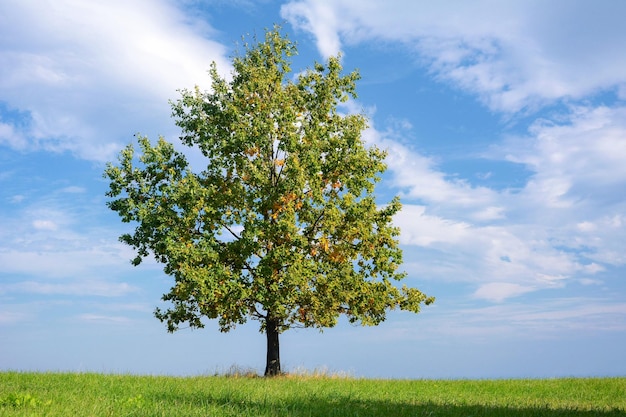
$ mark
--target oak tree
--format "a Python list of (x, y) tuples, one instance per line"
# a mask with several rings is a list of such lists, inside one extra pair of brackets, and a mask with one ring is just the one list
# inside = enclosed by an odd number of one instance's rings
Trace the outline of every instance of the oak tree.
[(375, 326), (385, 320), (387, 311), (396, 308), (416, 312), (434, 300), (418, 290), (396, 283), (406, 275), (398, 270), (403, 258), (391, 217), (401, 209), (398, 197), (382, 207), (375, 202), (374, 187), (385, 167), (383, 150), (365, 145), (360, 135), (366, 127), (366, 118), (360, 114), (341, 114), (337, 105), (355, 96), (356, 71), (344, 76), (338, 56), (293, 76), (289, 65), (296, 50), (296, 46), (276, 28), (266, 32), (264, 40), (245, 47), (244, 54), (234, 57), (232, 78), (221, 78), (214, 63), (210, 68), (211, 91), (181, 90), (181, 98), (172, 104), (173, 116), (182, 131), (181, 142), (205, 156), (206, 164), (201, 170), (191, 168), (185, 155), (161, 137), (155, 145), (147, 137), (138, 137), (139, 153), (131, 144), (120, 153), (118, 164), (108, 164), (104, 175), (110, 182), (108, 207), (119, 213), (123, 222), (135, 222), (135, 230), (119, 238), (138, 252), (133, 264), (137, 265), (145, 258), (153, 255), (175, 282), (163, 299), (170, 307), (154, 311), (172, 333), (182, 324), (201, 329), (205, 318), (218, 320), (220, 330), (226, 332), (250, 319), (258, 320), (267, 340), (266, 376), (280, 374), (279, 333), (293, 327), (332, 328), (343, 314), (349, 322)]

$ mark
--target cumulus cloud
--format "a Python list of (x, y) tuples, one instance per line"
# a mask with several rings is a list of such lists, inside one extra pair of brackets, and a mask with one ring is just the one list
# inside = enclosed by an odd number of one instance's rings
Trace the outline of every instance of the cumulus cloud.
[[(485, 153), (486, 157), (510, 161), (526, 165), (531, 175), (524, 187), (514, 190), (498, 190), (470, 185), (468, 181), (446, 176), (433, 159), (425, 156), (401, 138), (402, 132), (390, 129), (378, 130), (374, 122), (365, 134), (367, 142), (388, 150), (389, 181), (400, 191), (404, 201), (403, 209), (393, 220), (401, 230), (400, 243), (425, 249), (425, 255), (411, 251), (407, 268), (412, 274), (447, 280), (451, 276), (460, 281), (472, 282), (477, 286), (474, 296), (497, 303), (529, 292), (566, 286), (570, 282), (587, 280), (611, 266), (626, 265), (619, 249), (625, 244), (622, 213), (626, 210), (622, 195), (626, 185), (617, 162), (623, 145), (621, 111), (597, 109), (589, 112), (579, 111), (559, 123), (539, 121), (528, 130), (528, 136), (511, 140)], [(613, 197), (611, 205), (604, 197)]]
[(626, 243), (624, 217), (626, 210), (624, 191), (626, 187), (626, 169), (622, 161), (626, 155), (626, 109), (622, 107), (576, 107), (566, 120), (559, 122), (540, 120), (532, 125), (526, 137), (511, 139), (495, 149), (493, 156), (524, 164), (534, 173), (526, 185), (518, 194), (509, 196), (508, 211), (516, 216), (523, 216), (539, 227), (550, 228), (554, 245), (585, 251), (585, 256), (594, 261), (617, 265), (625, 265), (625, 258), (619, 249)]
[(185, 15), (170, 2), (141, 0), (130, 2), (115, 0), (104, 2), (78, 2), (71, 0), (47, 2), (8, 0), (0, 5), (0, 96), (8, 108), (18, 110), (20, 117), (0, 113), (0, 141), (16, 149), (43, 149), (55, 151), (70, 151), (82, 158), (94, 160), (110, 160), (115, 152), (138, 131), (146, 133), (171, 133), (168, 100), (178, 96), (175, 90), (209, 82), (206, 71), (214, 60), (223, 71), (229, 70), (225, 47), (209, 39), (213, 32), (210, 27)]
[[(563, 207), (553, 204), (552, 198), (542, 189), (535, 189), (532, 178), (524, 189), (514, 193), (505, 189), (500, 191), (471, 185), (467, 182), (448, 177), (438, 169), (434, 161), (398, 140), (394, 140), (398, 132), (378, 131), (373, 121), (365, 135), (369, 143), (387, 149), (391, 183), (400, 190), (405, 204), (393, 221), (401, 230), (400, 241), (405, 247), (406, 270), (413, 276), (441, 280), (465, 281), (477, 284), (476, 297), (497, 302), (533, 291), (564, 286), (570, 278), (584, 279), (604, 270), (601, 259), (591, 257), (599, 248), (600, 242), (610, 242), (610, 246), (620, 244), (610, 236), (591, 242), (579, 233), (590, 233), (590, 225), (580, 227), (581, 217), (577, 210), (562, 212)], [(583, 241), (587, 242), (585, 248), (578, 244)], [(578, 240), (567, 240), (578, 235)]]
[[(548, 288), (562, 287), (571, 282), (598, 282), (593, 276), (610, 268), (626, 265), (621, 249), (626, 243), (624, 225), (626, 177), (626, 142), (625, 109), (618, 103), (626, 89), (626, 59), (620, 51), (626, 37), (617, 20), (626, 10), (626, 5), (609, 2), (590, 3), (552, 2), (450, 2), (431, 4), (408, 1), (387, 2), (342, 0), (332, 1), (294, 0), (282, 7), (282, 15), (297, 29), (309, 32), (317, 39), (319, 51), (324, 57), (364, 43), (390, 43), (418, 53), (417, 65), (426, 67), (433, 78), (473, 94), (489, 108), (502, 114), (537, 114), (542, 107), (560, 102), (566, 105), (560, 113), (544, 114), (529, 125), (526, 134), (504, 137), (501, 143), (482, 153), (484, 158), (524, 165), (530, 177), (520, 188), (499, 190), (474, 184), (468, 179), (450, 176), (438, 166), (439, 159), (425, 155), (397, 131), (379, 130), (373, 125), (365, 134), (366, 141), (388, 150), (389, 178), (401, 195), (406, 205), (395, 221), (402, 229), (401, 243), (426, 249), (425, 259), (419, 252), (411, 252), (410, 270), (443, 279), (447, 276), (476, 283), (475, 297), (497, 301)], [(607, 90), (617, 92), (618, 105), (592, 105), (588, 98)]]
[(364, 132), (364, 141), (387, 151), (387, 161), (394, 185), (401, 190), (403, 196), (410, 200), (450, 207), (462, 208), (469, 218), (499, 218), (504, 215), (503, 208), (496, 207), (497, 193), (485, 187), (475, 187), (462, 179), (451, 178), (437, 166), (436, 162), (433, 158), (425, 156), (408, 145), (397, 139), (402, 136), (403, 132), (390, 128), (386, 130), (378, 130), (374, 122), (370, 120), (370, 128)]
[(485, 0), (470, 3), (461, 1), (426, 3), (407, 0), (390, 3), (373, 0), (294, 0), (283, 6), (282, 14), (294, 27), (310, 32), (316, 37), (320, 53), (326, 56), (339, 52), (343, 44), (351, 45), (368, 41), (400, 43), (417, 52), (436, 77), (478, 95), (493, 110), (511, 112), (566, 98), (577, 99), (601, 90), (616, 89), (623, 92), (626, 81), (623, 69), (626, 64), (626, 57), (619, 52), (626, 39), (626, 35), (621, 29), (620, 17), (626, 13), (626, 4), (608, 1), (582, 2), (554, 1), (547, 3), (536, 0), (500, 2)]
[(531, 191), (536, 188), (549, 198), (552, 205), (568, 205), (585, 195), (588, 200), (603, 204), (618, 204), (622, 202), (620, 191), (626, 187), (626, 167), (623, 161), (626, 154), (626, 107), (574, 107), (565, 121), (559, 122), (543, 119), (536, 121), (529, 129), (530, 136), (507, 142), (500, 151), (500, 156), (514, 162), (525, 164), (536, 173), (527, 189)]
[(426, 207), (413, 205), (405, 204), (400, 213), (398, 213), (394, 219), (394, 223), (400, 228), (402, 232), (400, 240), (402, 244), (422, 246), (427, 247), (437, 243), (455, 244), (467, 238), (467, 234), (471, 232), (471, 226), (463, 222), (457, 222), (436, 216), (426, 214)]

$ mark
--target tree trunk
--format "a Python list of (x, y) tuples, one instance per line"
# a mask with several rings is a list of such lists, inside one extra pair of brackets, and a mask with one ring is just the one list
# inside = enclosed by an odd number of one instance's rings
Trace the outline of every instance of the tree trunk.
[(266, 366), (264, 376), (276, 376), (281, 374), (279, 344), (279, 321), (275, 319), (267, 318), (266, 323), (267, 351)]

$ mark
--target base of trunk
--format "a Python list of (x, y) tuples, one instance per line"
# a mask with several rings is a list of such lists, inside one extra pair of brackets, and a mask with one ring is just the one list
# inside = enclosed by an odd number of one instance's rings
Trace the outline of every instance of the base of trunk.
[(279, 343), (279, 320), (267, 319), (266, 326), (267, 348), (266, 366), (264, 375), (267, 377), (281, 375), (281, 373)]

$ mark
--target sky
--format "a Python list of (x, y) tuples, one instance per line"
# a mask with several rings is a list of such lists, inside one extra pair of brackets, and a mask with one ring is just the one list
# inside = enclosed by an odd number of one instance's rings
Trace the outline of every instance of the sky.
[(422, 2), (410, 0), (263, 0), (106, 0), (3, 0), (0, 4), (0, 370), (97, 372), (170, 375), (199, 375), (225, 371), (233, 367), (262, 371), (265, 364), (265, 339), (254, 320), (224, 335), (211, 320), (202, 330), (183, 329), (170, 335), (152, 313), (173, 282), (154, 261), (132, 267), (133, 250), (117, 240), (133, 228), (106, 207), (108, 185), (101, 173), (136, 133), (177, 141), (179, 132), (171, 117), (169, 101), (179, 98), (178, 89), (209, 86), (208, 70), (212, 61), (224, 77), (231, 73), (231, 59), (243, 41), (277, 23), (298, 46), (294, 72), (340, 53), (345, 71), (360, 70), (357, 97), (342, 110), (366, 113), (370, 121), (362, 140), (388, 150), (388, 168), (375, 192), (382, 203), (399, 194), (404, 208), (395, 218), (404, 255), (405, 283), (437, 298), (419, 314), (393, 311), (379, 327), (352, 326), (344, 320), (326, 331), (293, 329), (281, 335), (281, 359), (284, 370), (317, 369), (370, 378), (538, 378), (626, 375), (626, 106), (625, 2), (610, 0), (493, 0)]

